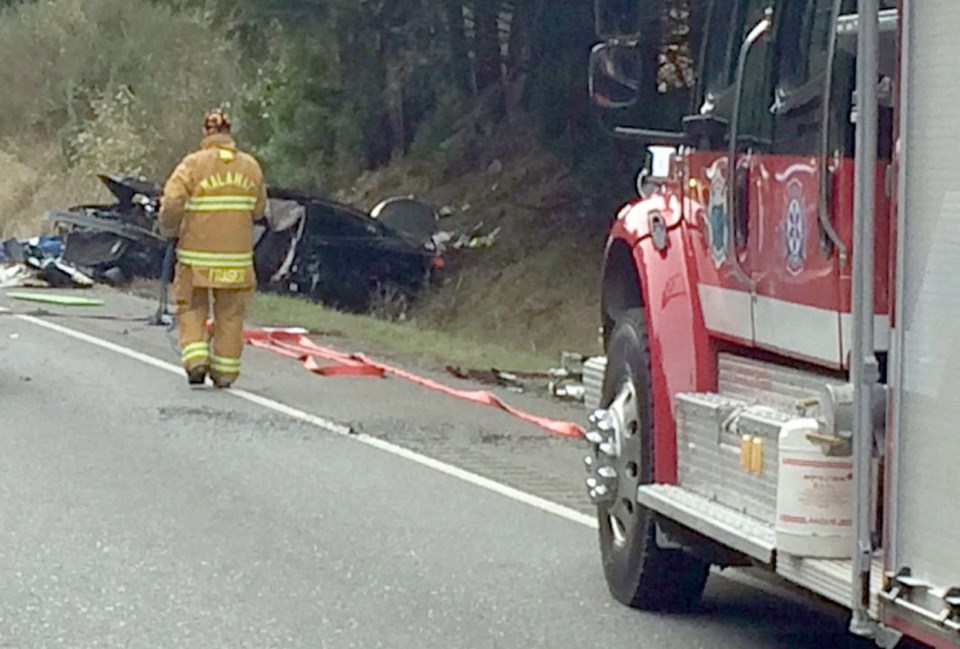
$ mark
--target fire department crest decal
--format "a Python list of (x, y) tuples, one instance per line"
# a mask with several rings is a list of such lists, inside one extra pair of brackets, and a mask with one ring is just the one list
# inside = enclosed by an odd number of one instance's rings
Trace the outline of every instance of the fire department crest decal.
[(784, 236), (787, 270), (793, 275), (798, 275), (803, 271), (806, 252), (806, 226), (804, 219), (806, 210), (804, 201), (802, 184), (798, 180), (793, 180), (787, 185), (786, 200), (786, 211), (784, 225)]
[(711, 256), (717, 269), (725, 262), (727, 254), (727, 183), (722, 170), (725, 160), (718, 160), (706, 173), (707, 178), (710, 182), (709, 197), (706, 213), (706, 223), (708, 234), (708, 244)]

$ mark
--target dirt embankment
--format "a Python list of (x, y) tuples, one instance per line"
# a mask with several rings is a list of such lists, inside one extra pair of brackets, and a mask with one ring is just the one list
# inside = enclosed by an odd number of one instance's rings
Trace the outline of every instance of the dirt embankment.
[[(561, 350), (598, 353), (599, 289), (603, 245), (612, 211), (578, 182), (559, 158), (536, 144), (536, 136), (529, 124), (512, 122), (490, 129), (479, 145), (474, 141), (471, 154), (446, 164), (408, 158), (359, 178), (350, 189), (337, 194), (338, 199), (369, 209), (390, 195), (413, 195), (444, 210), (439, 229), (452, 233), (485, 235), (498, 230), (490, 247), (446, 251), (446, 266), (436, 288), (412, 307), (412, 325), (453, 333), (482, 342), (498, 342), (539, 355), (558, 357)], [(447, 145), (458, 145), (453, 137)]]

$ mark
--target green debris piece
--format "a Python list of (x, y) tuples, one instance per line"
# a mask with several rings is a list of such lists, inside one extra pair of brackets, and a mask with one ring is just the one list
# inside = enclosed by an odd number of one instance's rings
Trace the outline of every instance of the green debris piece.
[(100, 306), (104, 305), (104, 300), (69, 295), (22, 292), (7, 292), (6, 296), (14, 299), (26, 301), (54, 304), (64, 306)]

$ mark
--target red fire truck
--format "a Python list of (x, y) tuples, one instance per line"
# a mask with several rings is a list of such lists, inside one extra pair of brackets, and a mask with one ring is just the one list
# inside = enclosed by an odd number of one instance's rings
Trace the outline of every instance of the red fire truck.
[(601, 311), (605, 357), (586, 371), (590, 416), (587, 489), (597, 508), (603, 570), (612, 596), (629, 607), (658, 608), (696, 604), (711, 567), (762, 567), (812, 594), (850, 609), (850, 631), (892, 648), (905, 637), (938, 647), (960, 647), (960, 399), (950, 396), (960, 381), (960, 138), (960, 88), (952, 67), (960, 60), (960, 2), (956, 0), (711, 0), (707, 9), (690, 108), (671, 131), (620, 121), (619, 115), (642, 115), (638, 77), (647, 11), (663, 5), (642, 0), (595, 0), (599, 43), (590, 56), (590, 87), (596, 105), (618, 136), (639, 140), (648, 152), (638, 183), (639, 196), (617, 213), (605, 250)]

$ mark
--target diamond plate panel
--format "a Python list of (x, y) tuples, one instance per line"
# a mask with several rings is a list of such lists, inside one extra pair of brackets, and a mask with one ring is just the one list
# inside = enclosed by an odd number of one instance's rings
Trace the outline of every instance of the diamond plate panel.
[[(775, 522), (778, 455), (778, 437), (781, 426), (790, 419), (789, 415), (763, 406), (749, 406), (746, 402), (714, 394), (681, 394), (678, 399), (678, 442), (679, 482), (686, 489), (771, 525)], [(762, 469), (758, 475), (747, 471), (741, 465), (741, 434), (763, 438), (764, 445)]]
[(739, 357), (723, 353), (719, 357), (719, 393), (751, 403), (765, 405), (787, 413), (797, 413), (797, 402), (819, 397), (822, 386), (831, 383), (837, 384), (842, 383), (825, 375)]
[(602, 390), (607, 363), (606, 357), (592, 357), (583, 362), (583, 371), (582, 378), (584, 389), (584, 404), (587, 410), (591, 412), (601, 407)]
[[(723, 454), (720, 447), (720, 431), (725, 420), (738, 409), (745, 407), (745, 403), (713, 394), (679, 394), (677, 410), (678, 450), (678, 472), (680, 484), (691, 491), (712, 499), (720, 499), (723, 492)], [(739, 450), (735, 461), (739, 467)]]
[(792, 418), (785, 413), (762, 407), (755, 407), (744, 412), (738, 420), (737, 429), (740, 434), (760, 437), (764, 439), (763, 470), (758, 474), (753, 474), (743, 471), (739, 466), (739, 446), (735, 447), (736, 466), (725, 463), (725, 484), (729, 490), (727, 501), (742, 511), (771, 525), (775, 524), (778, 480), (778, 443), (780, 428)]

